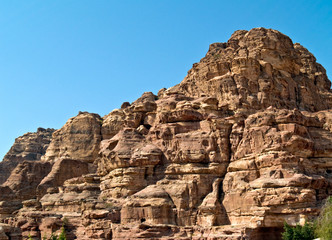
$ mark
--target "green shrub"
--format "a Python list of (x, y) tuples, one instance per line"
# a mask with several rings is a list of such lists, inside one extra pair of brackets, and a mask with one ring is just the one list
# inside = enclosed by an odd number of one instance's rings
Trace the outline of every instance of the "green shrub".
[(284, 232), (282, 234), (282, 239), (285, 240), (293, 240), (293, 236), (294, 232), (292, 227), (285, 222), (284, 223)]
[(306, 222), (302, 228), (302, 233), (303, 239), (314, 239), (315, 237), (315, 226), (311, 223), (309, 224), (307, 223)]
[(48, 239), (45, 235), (43, 238), (43, 239), (48, 240), (67, 240), (66, 235), (66, 231), (65, 227), (68, 223), (68, 221), (65, 217), (63, 220), (63, 224), (61, 230), (61, 234), (60, 232), (59, 236), (55, 235), (53, 231), (51, 235)]
[(58, 238), (58, 240), (66, 240), (66, 234), (64, 226), (61, 228), (61, 232)]
[(49, 239), (50, 240), (58, 240), (58, 237), (55, 235), (54, 235), (53, 231)]
[(292, 227), (285, 222), (284, 225), (284, 232), (282, 235), (282, 239), (285, 240), (313, 240), (315, 236), (314, 235), (314, 228), (313, 224), (306, 223), (302, 226), (300, 225), (296, 225), (296, 227)]
[(316, 227), (315, 231), (318, 237), (322, 239), (320, 240), (331, 240), (332, 238), (332, 197), (329, 197), (326, 202), (323, 208), (322, 209), (320, 214), (316, 222)]

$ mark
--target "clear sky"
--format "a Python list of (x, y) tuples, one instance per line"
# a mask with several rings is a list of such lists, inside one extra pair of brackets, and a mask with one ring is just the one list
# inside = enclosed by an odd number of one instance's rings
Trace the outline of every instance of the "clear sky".
[(226, 42), (235, 30), (262, 27), (276, 29), (291, 37), (294, 42), (299, 42), (315, 55), (317, 59), (327, 70), (328, 76), (332, 79), (332, 1), (306, 0), (269, 1), (257, 0), (244, 1), (200, 0), (117, 0), (9, 0), (0, 2), (0, 160), (4, 156), (18, 136), (41, 127), (59, 128), (71, 117), (77, 115), (78, 111), (87, 111), (97, 113), (102, 116), (117, 108), (125, 101), (133, 102), (145, 91), (155, 92), (164, 87), (170, 87), (180, 82), (194, 63), (199, 61), (206, 53), (210, 44), (214, 42)]

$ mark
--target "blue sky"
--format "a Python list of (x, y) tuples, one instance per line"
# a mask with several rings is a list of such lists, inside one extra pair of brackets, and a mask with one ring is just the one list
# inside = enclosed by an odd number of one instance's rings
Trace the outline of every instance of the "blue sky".
[(145, 91), (155, 92), (164, 87), (170, 87), (180, 82), (194, 63), (199, 61), (205, 54), (212, 42), (225, 42), (235, 30), (263, 27), (276, 29), (291, 37), (294, 42), (299, 42), (315, 55), (317, 59), (327, 70), (328, 76), (332, 79), (332, 1), (268, 1), (258, 0), (254, 1), (178, 0), (123, 0), (119, 1), (105, 0), (13, 0), (0, 2), (0, 160), (4, 156), (18, 136), (41, 127), (59, 128), (71, 117), (77, 115), (78, 111), (87, 111), (97, 113), (102, 116), (119, 107), (123, 101), (133, 102)]

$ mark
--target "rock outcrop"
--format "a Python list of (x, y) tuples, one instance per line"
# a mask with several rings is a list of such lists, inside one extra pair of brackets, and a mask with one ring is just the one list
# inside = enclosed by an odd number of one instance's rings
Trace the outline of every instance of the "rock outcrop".
[(58, 130), (53, 133), (52, 140), (45, 154), (42, 159), (43, 161), (54, 162), (59, 159), (64, 158), (68, 158), (76, 160), (84, 161), (89, 163), (93, 163), (98, 156), (99, 144), (101, 140), (101, 124), (102, 120), (98, 114), (93, 114), (85, 112), (80, 112), (77, 116), (70, 119), (67, 122), (62, 128)]
[(221, 108), (237, 111), (242, 110), (259, 110), (271, 106), (290, 109), (296, 108), (301, 110), (316, 111), (329, 109), (331, 105), (331, 96), (330, 89), (331, 83), (327, 78), (325, 69), (317, 63), (315, 57), (306, 49), (298, 43), (294, 44), (290, 38), (275, 30), (259, 28), (248, 31), (241, 30), (235, 32), (227, 43), (217, 43), (211, 44), (208, 53), (200, 62), (193, 65), (186, 78), (178, 85), (172, 88), (172, 91), (180, 91), (190, 96), (198, 97), (202, 94), (211, 95), (211, 91), (218, 100)]
[(25, 134), (22, 136), (15, 139), (15, 142), (11, 148), (5, 156), (2, 162), (0, 162), (0, 184), (4, 183), (10, 175), (14, 168), (20, 163), (24, 161), (36, 161), (40, 160), (45, 153), (51, 141), (52, 133), (56, 130), (52, 129), (48, 129), (38, 128), (36, 133), (32, 133), (30, 132)]
[[(0, 174), (4, 179), (0, 188), (0, 218), (3, 223), (0, 227), (0, 238), (23, 239), (29, 235), (37, 240), (57, 232), (64, 226), (69, 239), (280, 239), (283, 223), (287, 222), (292, 225), (313, 219), (319, 214), (321, 206), (332, 191), (332, 94), (325, 70), (308, 50), (276, 30), (257, 28), (249, 31), (236, 31), (228, 42), (211, 44), (208, 53), (200, 62), (195, 64), (181, 83), (169, 89), (161, 89), (157, 96), (152, 93), (145, 93), (131, 104), (126, 102), (102, 118), (98, 115), (84, 112), (71, 119), (60, 129), (56, 130), (36, 159), (23, 158), (5, 174), (0, 164)], [(4, 162), (13, 162), (27, 151), (14, 145)]]

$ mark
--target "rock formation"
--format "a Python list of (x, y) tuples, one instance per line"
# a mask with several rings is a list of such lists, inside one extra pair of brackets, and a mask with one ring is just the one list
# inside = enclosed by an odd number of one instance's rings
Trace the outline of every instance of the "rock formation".
[(59, 130), (39, 130), (19, 138), (0, 165), (0, 239), (26, 239), (28, 235), (36, 239), (48, 236), (65, 226), (67, 239), (272, 239), (279, 239), (284, 220), (292, 225), (313, 219), (317, 216), (324, 201), (332, 192), (332, 94), (325, 70), (308, 50), (276, 30), (258, 28), (248, 31), (236, 31), (226, 43), (211, 43), (208, 53), (200, 62), (195, 64), (181, 83), (168, 89), (161, 89), (157, 96), (152, 93), (145, 93), (131, 104), (127, 102), (101, 119), (100, 115), (83, 112), (72, 118)]
[(36, 133), (27, 133), (22, 136), (15, 139), (15, 142), (11, 148), (5, 156), (2, 162), (0, 162), (0, 184), (3, 184), (7, 179), (14, 168), (20, 163), (24, 161), (36, 161), (40, 160), (45, 153), (50, 143), (52, 134), (54, 131), (54, 129), (48, 129), (38, 128)]

